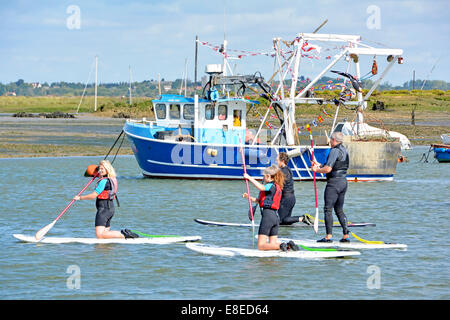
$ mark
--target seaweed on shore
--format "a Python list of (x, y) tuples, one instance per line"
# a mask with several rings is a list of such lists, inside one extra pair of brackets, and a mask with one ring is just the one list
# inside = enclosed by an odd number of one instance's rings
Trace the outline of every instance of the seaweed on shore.
[(76, 118), (73, 114), (65, 113), (57, 111), (58, 112), (47, 113), (43, 113), (35, 114), (33, 113), (19, 112), (15, 114), (13, 114), (13, 117), (28, 118), (72, 118)]

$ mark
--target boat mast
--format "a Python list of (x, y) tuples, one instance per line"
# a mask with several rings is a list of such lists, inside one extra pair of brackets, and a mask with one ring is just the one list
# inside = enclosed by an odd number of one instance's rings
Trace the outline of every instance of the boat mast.
[(131, 84), (132, 80), (131, 71), (131, 66), (129, 66), (129, 105), (132, 105), (132, 89)]
[(158, 72), (158, 90), (160, 97), (161, 95), (161, 84), (160, 75)]
[(194, 65), (195, 63), (194, 74), (194, 92), (196, 92), (197, 82), (197, 75), (198, 57), (198, 35), (196, 35), (195, 46), (195, 60)]
[(95, 90), (94, 107), (94, 111), (97, 111), (97, 92), (98, 74), (98, 57), (96, 54), (95, 59)]
[(186, 57), (185, 62), (185, 80), (184, 78), (185, 86), (184, 94), (186, 97), (187, 93), (187, 76), (188, 70), (187, 66), (188, 64), (188, 60)]

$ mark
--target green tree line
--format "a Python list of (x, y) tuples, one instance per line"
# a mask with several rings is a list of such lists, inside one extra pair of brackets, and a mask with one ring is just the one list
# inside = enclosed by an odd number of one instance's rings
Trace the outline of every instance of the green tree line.
[[(35, 96), (81, 96), (85, 89), (85, 95), (89, 96), (93, 96), (95, 92), (93, 83), (87, 85), (79, 82), (54, 82), (50, 84), (46, 82), (40, 83), (28, 83), (21, 79), (17, 81), (6, 84), (0, 83), (0, 95)], [(394, 86), (387, 82), (380, 84), (377, 91), (396, 90), (404, 90), (421, 89), (423, 85), (423, 90), (450, 90), (450, 83), (442, 80), (428, 80), (428, 81), (417, 79), (413, 84), (412, 80), (405, 82), (400, 86)], [(147, 80), (140, 82), (131, 82), (131, 92), (132, 96), (143, 97), (156, 97), (159, 93), (158, 82), (153, 80)], [(129, 96), (130, 92), (130, 84), (126, 82), (120, 82), (118, 83), (102, 83), (98, 85), (97, 95), (101, 96)], [(183, 79), (177, 79), (174, 81), (166, 81), (162, 80), (161, 85), (162, 93), (178, 93), (182, 84)], [(322, 77), (315, 86), (318, 87), (322, 86), (324, 90), (330, 90), (337, 83), (342, 82), (342, 78), (338, 81), (336, 78)], [(187, 88), (191, 91), (195, 87), (201, 86), (201, 83), (187, 80)], [(299, 77), (299, 90), (309, 82), (309, 78)], [(366, 80), (362, 82), (364, 88), (369, 88), (373, 85), (373, 80)]]

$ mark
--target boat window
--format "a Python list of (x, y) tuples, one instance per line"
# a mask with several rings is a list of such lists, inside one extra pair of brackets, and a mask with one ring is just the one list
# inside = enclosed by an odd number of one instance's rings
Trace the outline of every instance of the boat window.
[(156, 115), (158, 119), (165, 119), (166, 117), (166, 105), (164, 104), (157, 104), (155, 108), (156, 112)]
[(185, 120), (194, 120), (194, 104), (185, 104), (183, 108), (183, 116)]
[(205, 107), (205, 119), (208, 120), (213, 120), (215, 116), (215, 109), (213, 105), (209, 104), (208, 103)]
[(227, 105), (219, 105), (218, 110), (218, 119), (221, 120), (226, 120), (227, 118)]
[(180, 105), (176, 104), (171, 104), (170, 107), (170, 118), (173, 119), (180, 119)]
[(242, 111), (240, 110), (234, 110), (233, 113), (233, 126), (238, 127), (242, 126), (241, 125), (241, 121)]

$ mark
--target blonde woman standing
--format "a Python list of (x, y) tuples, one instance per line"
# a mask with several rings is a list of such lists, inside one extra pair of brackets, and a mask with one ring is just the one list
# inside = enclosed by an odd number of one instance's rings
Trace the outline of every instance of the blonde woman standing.
[(91, 193), (87, 195), (75, 196), (73, 200), (91, 200), (96, 199), (96, 204), (97, 212), (95, 220), (95, 227), (96, 237), (100, 239), (121, 238), (136, 238), (139, 236), (127, 229), (119, 231), (114, 231), (110, 230), (110, 224), (115, 211), (114, 202), (116, 198), (118, 184), (117, 183), (116, 173), (111, 163), (107, 160), (102, 160), (98, 167), (98, 172), (99, 178), (95, 190)]

